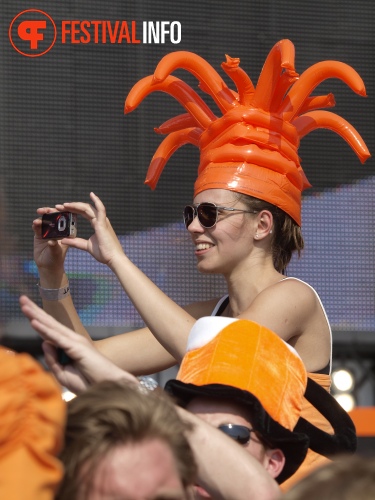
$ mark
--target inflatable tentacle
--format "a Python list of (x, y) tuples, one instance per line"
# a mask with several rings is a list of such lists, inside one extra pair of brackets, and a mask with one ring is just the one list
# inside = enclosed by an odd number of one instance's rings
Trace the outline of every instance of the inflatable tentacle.
[(254, 96), (251, 102), (252, 107), (260, 108), (266, 111), (270, 110), (273, 95), (281, 76), (286, 73), (293, 77), (297, 76), (294, 66), (294, 57), (295, 55), (294, 46), (291, 41), (286, 39), (277, 42), (271, 50), (265, 62), (257, 84)]
[[(317, 128), (327, 128), (339, 134), (352, 148), (363, 163), (370, 155), (365, 143), (355, 128), (338, 115), (324, 110), (336, 106), (333, 94), (311, 96), (312, 91), (327, 78), (339, 78), (359, 95), (366, 96), (365, 86), (359, 74), (349, 65), (336, 61), (324, 61), (314, 64), (299, 76), (294, 67), (294, 46), (290, 40), (280, 40), (271, 50), (265, 62), (255, 89), (250, 77), (239, 66), (240, 60), (227, 56), (222, 68), (235, 86), (234, 90), (230, 89), (211, 65), (198, 55), (183, 51), (174, 52), (162, 58), (153, 75), (145, 78), (133, 87), (125, 103), (125, 112), (131, 112), (150, 92), (161, 91), (168, 93), (180, 102), (187, 112), (171, 118), (154, 130), (158, 133), (168, 134), (157, 149), (149, 168), (145, 183), (154, 189), (166, 163), (174, 152), (184, 144), (191, 143), (200, 149), (201, 156), (194, 188), (194, 196), (207, 189), (229, 189), (265, 200), (276, 205), (288, 214), (297, 224), (301, 225), (301, 192), (310, 186), (302, 168), (298, 154), (300, 139)], [(170, 74), (177, 69), (185, 69), (198, 79), (200, 89), (212, 97), (223, 116), (217, 117), (192, 88)]]
[(224, 81), (212, 66), (204, 59), (196, 54), (186, 51), (176, 51), (164, 56), (158, 64), (155, 70), (153, 79), (154, 83), (158, 83), (164, 81), (168, 75), (177, 69), (181, 68), (187, 70), (197, 78), (203, 84), (203, 88), (211, 95), (223, 113), (230, 109), (238, 103), (233, 97), (233, 94)]
[(270, 113), (278, 113), (281, 104), (290, 87), (296, 82), (298, 78), (298, 74), (296, 73), (292, 76), (289, 72), (285, 72), (281, 74), (281, 75), (273, 94), (270, 107)]
[(303, 137), (312, 131), (321, 128), (327, 128), (339, 134), (350, 146), (363, 164), (371, 155), (363, 139), (356, 129), (348, 122), (336, 114), (328, 111), (316, 110), (305, 114), (296, 119), (292, 123), (296, 128), (301, 138)]
[(318, 109), (334, 107), (336, 103), (333, 93), (328, 93), (330, 94), (320, 96), (316, 96), (308, 97), (304, 102), (300, 110), (299, 114), (302, 115), (307, 112)]
[(238, 92), (238, 100), (241, 105), (249, 105), (254, 94), (255, 90), (254, 86), (250, 78), (247, 74), (243, 69), (239, 67), (240, 59), (238, 58), (232, 58), (228, 55), (226, 55), (226, 62), (221, 63), (221, 66), (225, 72), (232, 80), (235, 84)]
[(146, 96), (155, 91), (162, 91), (168, 93), (181, 103), (185, 108), (196, 120), (203, 128), (208, 127), (216, 117), (203, 100), (189, 85), (174, 76), (170, 76), (160, 83), (156, 84), (152, 84), (153, 79), (152, 75), (142, 79), (133, 86), (125, 102), (125, 114), (134, 110)]
[(202, 132), (202, 129), (195, 127), (173, 132), (168, 135), (161, 143), (157, 149), (152, 159), (146, 175), (145, 184), (150, 186), (152, 190), (154, 190), (166, 163), (176, 150), (188, 143), (198, 146), (199, 138)]
[(279, 112), (283, 113), (284, 119), (291, 121), (294, 117), (298, 115), (305, 99), (309, 97), (311, 93), (320, 83), (329, 78), (338, 78), (348, 85), (354, 92), (362, 96), (366, 96), (366, 91), (363, 81), (357, 72), (350, 66), (345, 63), (337, 61), (322, 61), (313, 65), (302, 73), (299, 79), (290, 90), (281, 107)]
[[(209, 87), (206, 86), (203, 82), (199, 82), (198, 87), (201, 90), (206, 93), (206, 94), (211, 96), (211, 92)], [(228, 88), (228, 91), (231, 92), (233, 99), (233, 104), (238, 103), (239, 99), (238, 92)], [(223, 108), (218, 107), (223, 114), (225, 114), (226, 110)]]
[(191, 127), (196, 127), (197, 123), (195, 119), (188, 113), (184, 113), (176, 116), (166, 121), (156, 128), (154, 128), (154, 131), (159, 134), (167, 134), (176, 131)]

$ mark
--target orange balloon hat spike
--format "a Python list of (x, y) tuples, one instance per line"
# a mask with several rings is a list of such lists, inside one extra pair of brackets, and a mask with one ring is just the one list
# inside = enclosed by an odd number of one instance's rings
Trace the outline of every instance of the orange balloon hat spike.
[[(323, 81), (330, 78), (340, 79), (359, 95), (366, 96), (365, 86), (360, 76), (351, 66), (339, 61), (321, 61), (308, 68), (300, 76), (295, 70), (295, 48), (290, 40), (285, 39), (275, 43), (267, 57), (255, 87), (248, 75), (240, 66), (240, 59), (227, 56), (221, 66), (236, 88), (231, 90), (214, 68), (199, 55), (185, 51), (176, 51), (164, 56), (157, 65), (154, 74), (141, 79), (130, 91), (125, 103), (125, 113), (132, 112), (151, 92), (160, 91), (167, 93), (180, 102), (186, 112), (171, 118), (154, 130), (158, 133), (167, 134), (155, 153), (148, 170), (145, 183), (154, 189), (167, 161), (178, 148), (189, 142), (200, 149), (200, 163), (194, 189), (195, 195), (207, 189), (225, 189), (259, 198), (275, 205), (287, 213), (300, 225), (301, 221), (301, 196), (304, 189), (311, 187), (303, 171), (298, 154), (300, 139), (312, 131), (321, 128), (326, 128), (340, 135), (350, 146), (362, 162), (369, 158), (370, 152), (358, 131), (342, 117), (324, 109), (334, 107), (336, 103), (333, 94), (311, 96), (314, 89)], [(223, 115), (218, 118), (197, 92), (180, 79), (170, 74), (179, 69), (183, 69), (197, 77), (199, 89), (211, 96)]]

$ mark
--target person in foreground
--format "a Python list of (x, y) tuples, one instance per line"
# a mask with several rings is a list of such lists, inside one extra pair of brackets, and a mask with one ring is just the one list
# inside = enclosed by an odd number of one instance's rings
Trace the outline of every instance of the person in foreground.
[(27, 353), (15, 353), (0, 346), (0, 485), (0, 498), (12, 500), (53, 500), (63, 475), (63, 467), (58, 457), (63, 444), (66, 411), (60, 388), (52, 376), (36, 361)]
[(321, 500), (373, 500), (375, 497), (375, 457), (371, 456), (352, 455), (340, 457), (334, 462), (320, 467), (304, 478), (286, 493), (282, 497), (283, 500), (314, 500), (318, 497)]
[[(302, 463), (309, 445), (324, 455), (354, 451), (356, 442), (354, 427), (348, 415), (336, 403), (335, 412), (330, 405), (332, 397), (311, 380), (309, 392), (305, 367), (297, 353), (273, 332), (250, 321), (213, 317), (197, 320), (189, 336), (188, 352), (184, 357), (177, 380), (168, 382), (166, 390), (181, 400), (189, 411), (179, 408), (180, 416), (194, 426), (188, 437), (197, 459), (199, 475), (196, 493), (198, 498), (243, 498), (256, 498), (257, 494), (272, 498), (278, 492), (274, 478), (281, 484), (294, 473)], [(60, 324), (26, 297), (20, 297), (21, 307), (33, 326), (47, 342), (43, 343), (47, 363), (61, 383), (76, 392), (83, 390), (88, 384), (106, 379), (122, 379), (131, 384), (139, 383), (137, 378), (125, 372), (99, 353), (87, 339)], [(304, 394), (335, 427), (335, 435), (329, 435), (320, 431), (300, 417)], [(63, 348), (73, 361), (64, 367), (58, 363), (55, 346)], [(223, 433), (235, 439), (243, 448), (227, 440)], [(276, 363), (267, 363), (271, 357)], [(212, 426), (223, 431), (218, 433)]]
[[(216, 500), (248, 500), (249, 498), (269, 500), (277, 499), (281, 492), (276, 482), (260, 461), (218, 429), (181, 407), (175, 406), (177, 412), (182, 420), (188, 425), (187, 436), (189, 444), (193, 451), (198, 469), (198, 483)], [(108, 380), (127, 384), (132, 387), (143, 387), (143, 378), (139, 379), (117, 366), (95, 349), (88, 339), (78, 334), (55, 320), (26, 296), (21, 296), (20, 302), (23, 313), (28, 317), (33, 327), (44, 340), (42, 344), (47, 364), (60, 383), (75, 393), (80, 395), (86, 391), (88, 387)], [(60, 365), (57, 348), (63, 349), (72, 361), (66, 365)]]
[[(35, 246), (34, 256), (39, 272), (39, 288), (45, 310), (67, 326), (88, 337), (71, 298), (64, 262), (67, 249), (72, 247), (84, 250), (112, 270), (145, 322), (147, 328), (98, 341), (94, 346), (117, 365), (134, 374), (154, 373), (180, 362), (184, 355), (189, 332), (197, 318), (214, 315), (251, 320), (270, 329), (296, 349), (311, 377), (329, 392), (332, 349), (331, 330), (325, 310), (315, 290), (307, 284), (284, 274), (294, 252), (298, 254), (304, 249), (301, 228), (301, 193), (309, 186), (298, 156), (299, 140), (318, 127), (329, 128), (342, 136), (363, 162), (371, 155), (356, 129), (338, 115), (323, 109), (335, 106), (333, 94), (312, 96), (311, 92), (325, 79), (333, 77), (340, 79), (359, 95), (366, 96), (364, 82), (353, 68), (339, 61), (324, 61), (314, 64), (300, 75), (295, 71), (293, 43), (282, 39), (270, 50), (256, 87), (240, 67), (238, 59), (228, 57), (222, 67), (237, 89), (230, 89), (211, 65), (196, 54), (177, 51), (162, 57), (153, 74), (142, 79), (131, 89), (125, 104), (126, 113), (134, 110), (150, 92), (165, 91), (182, 103), (187, 112), (163, 123), (156, 131), (167, 135), (154, 155), (145, 183), (155, 188), (162, 170), (173, 152), (187, 142), (199, 146), (201, 155), (192, 203), (184, 208), (184, 221), (193, 243), (199, 272), (222, 274), (227, 283), (228, 295), (181, 308), (170, 299), (127, 258), (108, 220), (104, 204), (93, 192), (90, 196), (93, 204), (76, 202), (37, 209), (39, 215), (58, 210), (69, 210), (90, 220), (94, 233), (88, 240), (78, 238), (47, 242), (40, 235), (40, 219), (34, 220)], [(200, 80), (200, 87), (211, 95), (223, 115), (218, 118), (193, 89), (170, 73), (182, 68), (192, 73)], [(306, 400), (301, 414), (327, 433), (333, 431), (326, 422)], [(327, 459), (310, 450), (306, 459), (310, 468), (319, 465)]]
[[(287, 480), (300, 469), (306, 469), (306, 465), (302, 464), (308, 448), (333, 460), (335, 453), (353, 453), (356, 448), (355, 428), (349, 416), (325, 390), (308, 377), (302, 361), (294, 349), (277, 336), (274, 332), (251, 321), (228, 318), (209, 317), (199, 319), (190, 332), (187, 349), (176, 380), (167, 381), (165, 389), (178, 399), (183, 407), (236, 438), (250, 454), (256, 457), (285, 491)], [(333, 434), (324, 433), (301, 417), (304, 396), (334, 428)], [(206, 492), (202, 492), (202, 498), (210, 498)]]
[(108, 381), (94, 385), (69, 402), (64, 447), (60, 457), (65, 468), (65, 473), (56, 500), (94, 500), (122, 498), (129, 500), (181, 500), (192, 499), (192, 486), (195, 482), (196, 468), (193, 454), (185, 434), (187, 427), (178, 416), (172, 403), (161, 395), (143, 394), (135, 387), (127, 386), (124, 382)]

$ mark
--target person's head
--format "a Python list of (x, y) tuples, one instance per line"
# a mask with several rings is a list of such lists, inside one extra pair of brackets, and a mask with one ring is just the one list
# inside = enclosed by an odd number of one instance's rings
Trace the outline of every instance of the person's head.
[(188, 498), (188, 492), (195, 479), (196, 467), (191, 449), (185, 436), (186, 426), (179, 418), (172, 402), (162, 395), (142, 394), (135, 388), (131, 388), (117, 382), (104, 382), (89, 389), (69, 402), (65, 446), (61, 455), (66, 471), (58, 496), (58, 500), (93, 500), (113, 496), (130, 499), (146, 498), (160, 500), (165, 498), (177, 500)]
[[(145, 182), (154, 190), (166, 163), (174, 152), (184, 144), (190, 143), (200, 148), (200, 162), (194, 188), (194, 198), (206, 190), (227, 190), (261, 200), (275, 207), (292, 219), (297, 226), (301, 226), (301, 193), (310, 186), (303, 171), (298, 153), (301, 138), (317, 128), (327, 128), (341, 135), (349, 144), (363, 163), (370, 154), (361, 136), (352, 126), (338, 115), (322, 110), (335, 106), (333, 94), (311, 97), (309, 93), (324, 80), (333, 77), (343, 79), (357, 94), (366, 95), (364, 84), (357, 72), (352, 67), (337, 61), (323, 61), (316, 64), (300, 75), (295, 71), (294, 58), (294, 46), (290, 40), (285, 39), (276, 43), (269, 53), (255, 87), (246, 72), (239, 66), (240, 59), (227, 56), (222, 68), (235, 86), (235, 90), (231, 89), (211, 65), (197, 54), (184, 51), (176, 51), (166, 55), (160, 60), (153, 74), (137, 82), (130, 91), (125, 103), (125, 113), (133, 111), (147, 95), (155, 91), (164, 91), (176, 98), (186, 109), (188, 113), (171, 118), (155, 130), (159, 133), (168, 134), (158, 148), (151, 161)], [(289, 259), (290, 251), (301, 249), (301, 237), (282, 213), (274, 212), (274, 216), (281, 228), (285, 227), (279, 234), (275, 233), (273, 250), (276, 269), (283, 270)], [(186, 69), (198, 79), (200, 88), (213, 98), (223, 116), (217, 117), (194, 90), (181, 80), (171, 75), (176, 69)], [(283, 257), (276, 256), (281, 246)]]
[(294, 473), (305, 457), (308, 446), (308, 439), (306, 435), (293, 432), (301, 411), (307, 376), (303, 363), (297, 353), (271, 331), (251, 321), (219, 317), (200, 318), (191, 330), (187, 349), (176, 380), (167, 381), (166, 389), (185, 407), (236, 440), (267, 469), (271, 476), (281, 483)]
[[(187, 205), (184, 210), (184, 217), (185, 225), (191, 234), (195, 244), (200, 244), (204, 250), (211, 244), (217, 246), (220, 256), (220, 271), (224, 273), (228, 270), (226, 266), (226, 260), (231, 266), (236, 265), (236, 260), (249, 258), (251, 247), (255, 248), (272, 258), (273, 265), (278, 272), (284, 273), (295, 251), (300, 256), (304, 244), (300, 226), (284, 211), (272, 204), (258, 198), (228, 190), (220, 189), (202, 190), (195, 198), (193, 205)], [(210, 254), (211, 260), (210, 265), (205, 262), (204, 253), (200, 252), (198, 262), (198, 267), (201, 271), (208, 272), (217, 271), (217, 265)]]
[(236, 441), (250, 454), (260, 462), (271, 476), (276, 479), (283, 469), (285, 462), (285, 456), (282, 450), (274, 445), (263, 437), (261, 432), (257, 431), (253, 425), (252, 411), (243, 404), (230, 398), (222, 398), (216, 397), (198, 396), (190, 400), (186, 405), (186, 409), (220, 430)]
[(0, 435), (0, 498), (8, 499), (29, 498), (41, 499), (54, 498), (63, 474), (63, 466), (58, 457), (63, 444), (66, 413), (65, 404), (61, 396), (61, 388), (51, 374), (46, 372), (42, 366), (27, 353), (15, 353), (0, 346), (0, 412), (1, 416)]
[[(187, 349), (176, 380), (169, 380), (165, 389), (174, 396), (179, 403), (238, 441), (250, 453), (262, 463), (269, 472), (281, 484), (296, 471), (304, 459), (309, 445), (318, 453), (329, 456), (339, 452), (353, 452), (356, 444), (354, 425), (347, 414), (330, 394), (307, 377), (306, 370), (297, 352), (272, 331), (252, 321), (221, 317), (206, 317), (198, 319), (190, 332)], [(333, 425), (334, 434), (325, 433), (301, 417), (304, 397)]]
[(301, 480), (287, 492), (282, 497), (283, 500), (314, 500), (318, 497), (321, 500), (371, 500), (375, 498), (375, 457), (366, 457), (358, 455), (353, 455), (349, 456), (345, 455), (326, 465), (315, 470)]

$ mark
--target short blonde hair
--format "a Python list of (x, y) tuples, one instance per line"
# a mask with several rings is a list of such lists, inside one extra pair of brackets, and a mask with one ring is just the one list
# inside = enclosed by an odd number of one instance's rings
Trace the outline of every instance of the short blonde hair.
[(135, 443), (150, 439), (159, 439), (168, 445), (174, 457), (182, 485), (186, 489), (193, 484), (196, 476), (196, 467), (193, 454), (184, 432), (190, 429), (178, 416), (175, 407), (166, 394), (141, 394), (135, 387), (131, 388), (119, 382), (104, 382), (94, 386), (69, 402), (65, 446), (60, 457), (65, 467), (65, 475), (59, 492), (56, 498), (60, 500), (74, 500), (79, 492), (85, 499), (89, 492), (91, 478), (95, 475), (95, 469), (108, 452), (120, 444)]

